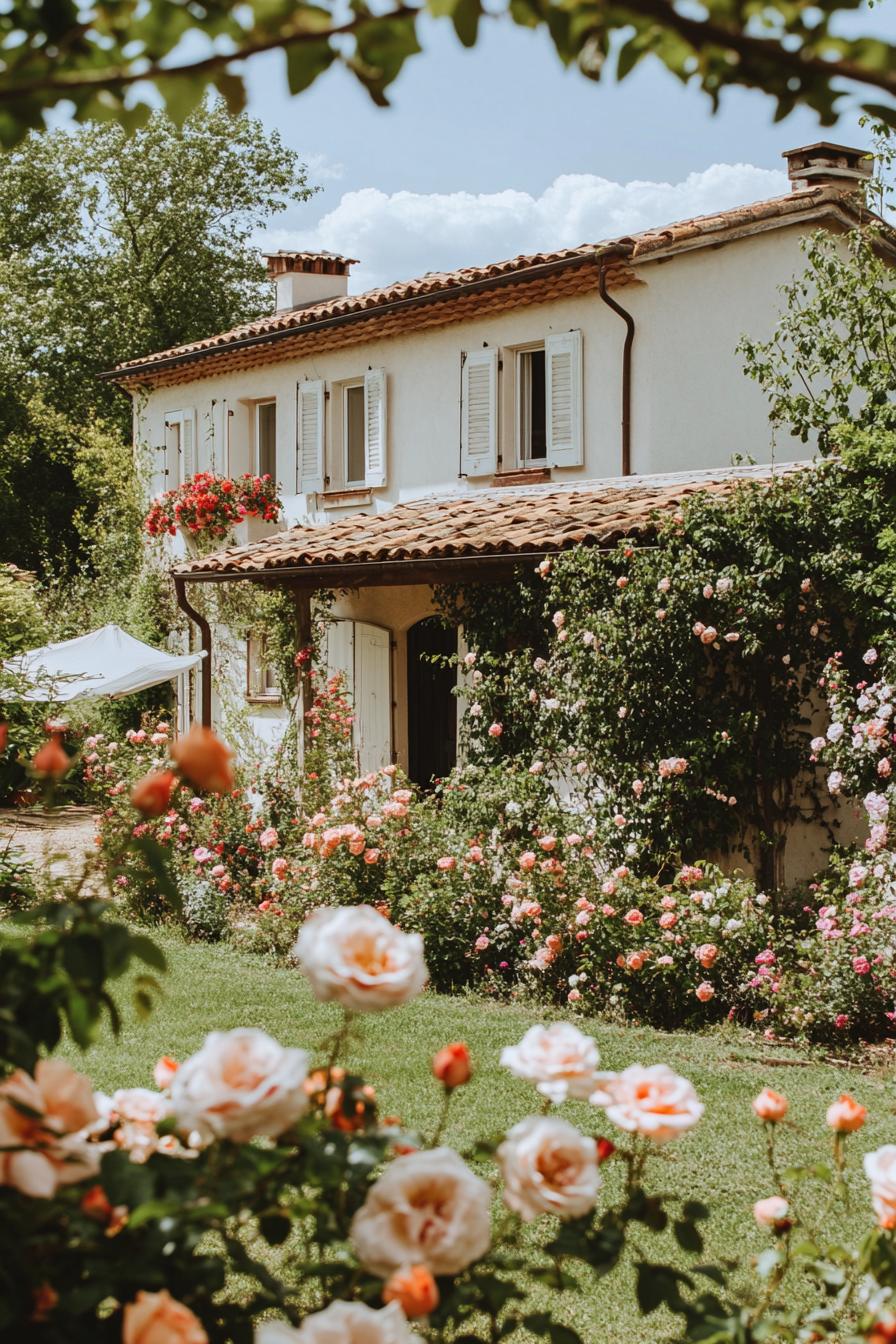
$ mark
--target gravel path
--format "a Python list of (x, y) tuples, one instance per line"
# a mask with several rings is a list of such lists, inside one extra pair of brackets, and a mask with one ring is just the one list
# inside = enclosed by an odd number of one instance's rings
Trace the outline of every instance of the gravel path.
[(47, 811), (41, 808), (15, 809), (0, 808), (0, 846), (5, 847), (8, 842), (14, 852), (38, 869), (48, 866), (53, 877), (65, 877), (81, 873), (86, 857), (95, 853), (94, 836), (94, 813), (86, 807), (68, 806)]

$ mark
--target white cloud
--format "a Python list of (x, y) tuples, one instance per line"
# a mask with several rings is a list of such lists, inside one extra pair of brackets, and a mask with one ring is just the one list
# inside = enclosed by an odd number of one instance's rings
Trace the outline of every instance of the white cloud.
[(402, 190), (389, 195), (373, 187), (350, 191), (310, 231), (273, 231), (265, 237), (265, 246), (326, 249), (361, 259), (353, 273), (353, 292), (432, 271), (485, 263), (519, 254), (592, 242), (781, 194), (789, 190), (786, 174), (743, 164), (716, 164), (677, 183), (638, 181), (619, 183), (588, 174), (558, 176), (540, 196), (510, 189), (482, 195), (464, 192), (420, 194)]

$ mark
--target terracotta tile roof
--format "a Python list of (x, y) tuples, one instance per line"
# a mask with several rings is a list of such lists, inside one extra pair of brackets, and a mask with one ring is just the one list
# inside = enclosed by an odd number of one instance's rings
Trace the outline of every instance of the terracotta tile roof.
[[(471, 285), (480, 287), (475, 301), (481, 307), (491, 286), (526, 284), (542, 273), (597, 264), (600, 257), (616, 258), (607, 283), (618, 286), (635, 280), (631, 265), (673, 252), (713, 243), (813, 215), (839, 215), (844, 227), (855, 221), (856, 209), (840, 187), (823, 186), (791, 191), (787, 195), (639, 232), (601, 243), (520, 256), (487, 265), (425, 275), (358, 294), (342, 296), (254, 320), (225, 332), (123, 363), (104, 376), (122, 382), (146, 378), (175, 364), (195, 366), (211, 358), (218, 369), (222, 356), (247, 346), (286, 340), (288, 349), (278, 349), (277, 358), (293, 352), (291, 337), (311, 336), (324, 328), (339, 324), (340, 335), (326, 344), (347, 344), (351, 339), (345, 326), (377, 318), (377, 334), (387, 334), (379, 327), (384, 313), (397, 306), (469, 298)], [(469, 317), (468, 304), (449, 312), (449, 305), (444, 302), (440, 323)]]
[(254, 543), (226, 549), (178, 567), (174, 575), (201, 581), (203, 576), (273, 577), (288, 570), (291, 578), (319, 582), (319, 587), (343, 578), (355, 567), (438, 564), (447, 560), (540, 555), (582, 545), (611, 546), (623, 537), (647, 531), (657, 513), (675, 508), (686, 498), (700, 492), (715, 494), (730, 492), (741, 478), (769, 479), (773, 468), (764, 467), (715, 472), (583, 482), (569, 486), (534, 486), (427, 497), (398, 504), (382, 514), (354, 514), (323, 525), (299, 525)]

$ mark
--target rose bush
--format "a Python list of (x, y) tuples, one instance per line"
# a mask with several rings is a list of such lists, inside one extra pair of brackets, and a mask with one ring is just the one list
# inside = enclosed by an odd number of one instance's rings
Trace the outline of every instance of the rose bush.
[(205, 536), (216, 539), (225, 538), (235, 525), (246, 517), (259, 517), (267, 521), (277, 521), (282, 507), (276, 483), (270, 475), (257, 476), (247, 473), (234, 480), (211, 472), (198, 472), (176, 487), (163, 493), (154, 500), (144, 521), (144, 528), (149, 536), (155, 538), (166, 534), (175, 535), (179, 529), (192, 536)]

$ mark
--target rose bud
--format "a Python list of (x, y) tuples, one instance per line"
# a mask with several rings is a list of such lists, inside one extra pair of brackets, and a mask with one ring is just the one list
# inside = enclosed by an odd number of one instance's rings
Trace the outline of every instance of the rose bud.
[(414, 1265), (394, 1272), (384, 1286), (382, 1294), (383, 1301), (387, 1303), (394, 1301), (398, 1303), (408, 1319), (429, 1315), (438, 1306), (439, 1300), (438, 1287), (430, 1270), (424, 1265)]
[(761, 1120), (771, 1123), (777, 1123), (784, 1119), (789, 1109), (789, 1103), (786, 1097), (770, 1088), (766, 1088), (753, 1100), (752, 1107), (754, 1112)]
[(756, 1202), (753, 1209), (754, 1217), (758, 1226), (779, 1232), (788, 1231), (791, 1225), (788, 1217), (789, 1213), (789, 1206), (787, 1200), (780, 1196), (775, 1195)]
[(34, 774), (40, 777), (58, 779), (65, 775), (71, 765), (71, 759), (62, 747), (58, 733), (54, 734), (52, 738), (41, 747), (37, 751), (31, 762), (31, 769)]
[(31, 1318), (33, 1322), (44, 1322), (58, 1304), (59, 1296), (55, 1289), (49, 1283), (44, 1282), (33, 1291), (33, 1308)]
[(173, 789), (176, 783), (176, 777), (169, 769), (149, 773), (137, 782), (132, 789), (131, 796), (132, 805), (145, 816), (155, 818), (162, 816), (168, 809)]
[(160, 1090), (166, 1090), (170, 1085), (179, 1067), (179, 1062), (172, 1057), (163, 1054), (156, 1063), (153, 1070), (153, 1078), (156, 1085)]
[(462, 1042), (456, 1042), (448, 1045), (439, 1050), (433, 1058), (432, 1069), (434, 1076), (442, 1083), (446, 1090), (452, 1090), (469, 1082), (472, 1074), (472, 1070), (468, 1046)]
[(95, 1184), (86, 1191), (80, 1201), (80, 1210), (88, 1217), (98, 1222), (107, 1223), (113, 1214), (113, 1207), (101, 1185)]
[(597, 1159), (599, 1166), (606, 1161), (617, 1151), (616, 1146), (613, 1142), (605, 1138), (601, 1137), (596, 1139), (597, 1153)]
[(867, 1117), (867, 1109), (859, 1103), (849, 1094), (843, 1094), (828, 1107), (826, 1114), (826, 1121), (829, 1127), (838, 1133), (848, 1133), (855, 1132), (863, 1126)]
[(232, 790), (235, 782), (232, 762), (233, 752), (213, 731), (195, 723), (191, 730), (170, 745), (170, 754), (183, 776), (193, 785), (203, 790), (223, 794)]

